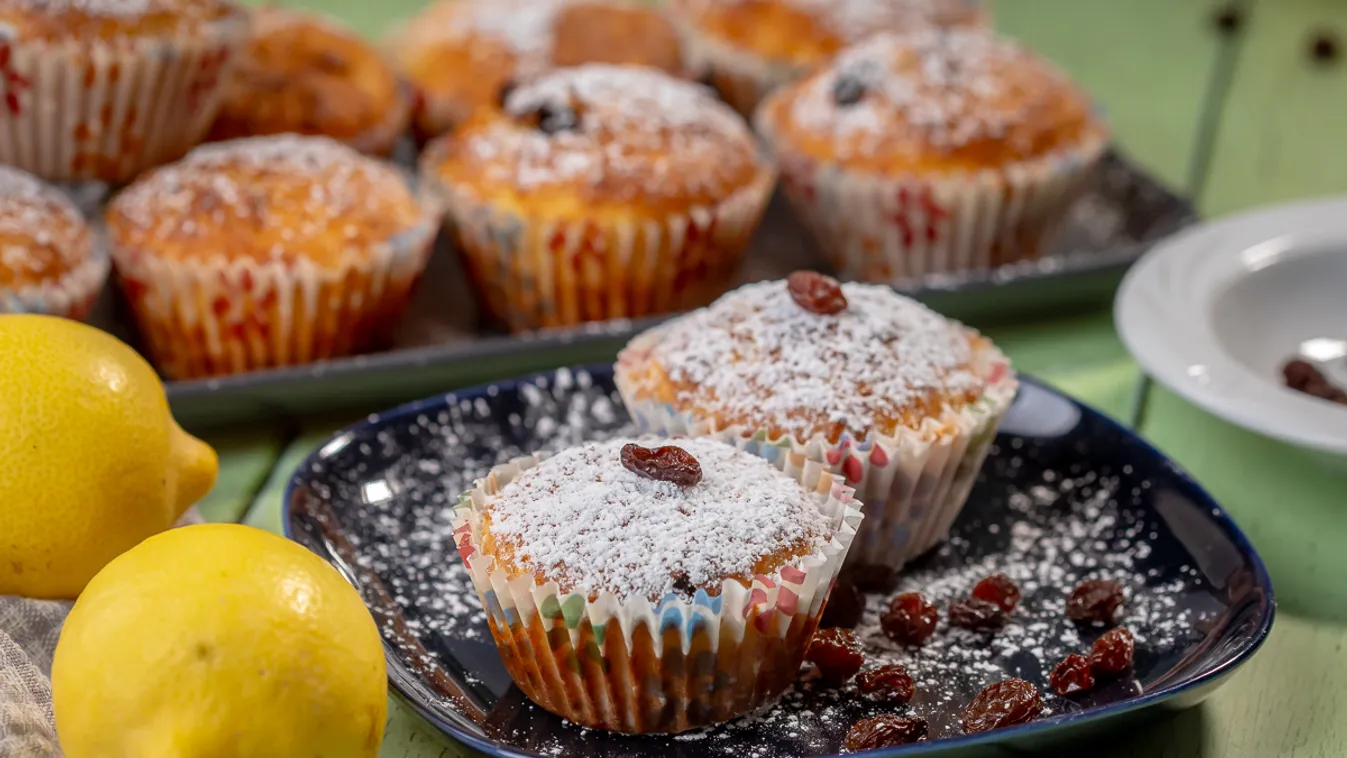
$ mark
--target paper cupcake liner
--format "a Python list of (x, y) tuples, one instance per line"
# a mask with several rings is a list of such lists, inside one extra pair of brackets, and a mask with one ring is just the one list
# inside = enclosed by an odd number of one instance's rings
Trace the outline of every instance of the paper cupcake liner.
[(1102, 133), (1075, 147), (1042, 158), (969, 174), (886, 176), (858, 172), (796, 155), (775, 140), (766, 118), (758, 118), (757, 129), (777, 154), (785, 193), (796, 213), (845, 279), (877, 283), (898, 283), (935, 275), (990, 269), (1047, 254), (1053, 237), (1076, 199), (1086, 190), (1108, 144)]
[(227, 76), (248, 33), (248, 21), (241, 14), (177, 36), (124, 40), (52, 40), (0, 38), (0, 77), (3, 81), (4, 110), (0, 112), (0, 160), (52, 181), (93, 179), (121, 184), (145, 169), (177, 159), (203, 139), (221, 104)]
[(641, 432), (669, 436), (708, 436), (767, 459), (791, 474), (817, 464), (844, 479), (862, 505), (866, 516), (847, 558), (847, 564), (877, 564), (898, 568), (943, 541), (965, 503), (999, 425), (1019, 387), (1006, 357), (990, 345), (977, 356), (978, 368), (990, 381), (982, 397), (963, 409), (926, 422), (918, 429), (899, 428), (893, 436), (870, 434), (863, 440), (844, 434), (835, 444), (820, 433), (803, 444), (790, 435), (772, 438), (766, 430), (737, 425), (717, 429), (714, 420), (644, 396), (637, 378), (661, 336), (662, 326), (637, 336), (619, 355), (614, 376), (624, 403)]
[(83, 321), (92, 309), (105, 283), (110, 267), (109, 257), (105, 246), (95, 243), (89, 258), (55, 280), (10, 290), (0, 289), (0, 313), (23, 313), (53, 315)]
[(691, 23), (679, 22), (685, 58), (696, 63), (725, 101), (747, 119), (751, 120), (760, 102), (771, 92), (804, 76), (811, 67), (770, 60), (740, 49), (706, 34)]
[(481, 536), (481, 511), (488, 498), (541, 459), (527, 456), (497, 468), (461, 499), (453, 521), (456, 542), (483, 606), (502, 659), (516, 684), (532, 701), (547, 710), (584, 726), (633, 733), (674, 733), (726, 721), (774, 701), (795, 679), (841, 565), (863, 517), (853, 500), (853, 491), (821, 466), (808, 466), (792, 474), (807, 490), (827, 496), (820, 508), (832, 518), (837, 532), (824, 548), (773, 574), (755, 576), (750, 587), (728, 579), (714, 598), (701, 588), (691, 601), (673, 592), (654, 603), (644, 598), (622, 601), (609, 592), (591, 598), (579, 593), (562, 594), (555, 582), (539, 586), (531, 575), (512, 579), (476, 549)]
[[(426, 194), (439, 198), (447, 211), (446, 224), (461, 253), (468, 273), (491, 315), (515, 332), (618, 318), (632, 318), (685, 310), (708, 303), (731, 286), (744, 253), (770, 199), (775, 174), (765, 167), (756, 180), (719, 204), (695, 207), (658, 221), (605, 220), (599, 217), (569, 219), (526, 217), (479, 199), (469, 187), (445, 187), (426, 169), (422, 171)], [(430, 166), (436, 162), (434, 148), (421, 165)]]
[(429, 256), (436, 227), (430, 218), (383, 243), (350, 252), (336, 266), (320, 266), (304, 258), (295, 263), (224, 256), (194, 260), (171, 260), (113, 244), (112, 253), (122, 287), (155, 363), (169, 378), (188, 379), (300, 364), (358, 353), (374, 347), (389, 333), (407, 303)]

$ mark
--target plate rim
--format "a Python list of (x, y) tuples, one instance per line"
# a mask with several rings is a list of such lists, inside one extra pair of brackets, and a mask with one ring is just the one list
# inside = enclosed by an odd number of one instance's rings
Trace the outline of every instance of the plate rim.
[(1347, 409), (1334, 409), (1318, 399), (1296, 393), (1251, 370), (1223, 349), (1211, 323), (1210, 299), (1258, 267), (1240, 260), (1261, 245), (1284, 247), (1286, 253), (1331, 241), (1347, 246), (1347, 229), (1340, 221), (1347, 213), (1347, 195), (1332, 195), (1249, 210), (1191, 227), (1154, 246), (1126, 273), (1115, 297), (1113, 312), (1116, 330), (1128, 351), (1148, 375), (1189, 402), (1226, 421), (1263, 436), (1319, 452), (1347, 456)]
[[(1200, 507), (1250, 560), (1254, 576), (1254, 586), (1264, 589), (1263, 609), (1255, 632), (1241, 641), (1241, 649), (1218, 666), (1193, 678), (1179, 681), (1114, 704), (1050, 717), (1021, 725), (980, 734), (952, 737), (864, 753), (875, 758), (933, 755), (949, 750), (990, 746), (1012, 737), (1028, 738), (1094, 721), (1103, 721), (1154, 706), (1218, 682), (1249, 661), (1265, 644), (1276, 617), (1276, 599), (1272, 580), (1263, 559), (1246, 535), (1211, 494), (1184, 469), (1143, 437), (1085, 403), (1033, 377), (1020, 374), (1021, 383), (1056, 396), (1074, 405), (1085, 418), (1100, 421), (1127, 436), (1144, 450), (1166, 464), (1173, 475), (1195, 495)], [(281, 517), (284, 537), (307, 548), (294, 534), (291, 502), (301, 475), (322, 460), (332, 441), (420, 414), (453, 401), (469, 400), (568, 371), (572, 373), (602, 374), (613, 371), (611, 363), (567, 366), (459, 389), (404, 403), (386, 411), (370, 413), (361, 420), (332, 433), (301, 461), (288, 478), (283, 494)], [(471, 733), (439, 717), (418, 702), (412, 693), (404, 690), (398, 677), (404, 667), (381, 631), (380, 635), (389, 669), (390, 693), (449, 738), (494, 758), (551, 758), (541, 753), (523, 751)], [(845, 758), (842, 754), (818, 758)], [(326, 556), (318, 556), (331, 565)], [(396, 662), (399, 674), (393, 671)]]

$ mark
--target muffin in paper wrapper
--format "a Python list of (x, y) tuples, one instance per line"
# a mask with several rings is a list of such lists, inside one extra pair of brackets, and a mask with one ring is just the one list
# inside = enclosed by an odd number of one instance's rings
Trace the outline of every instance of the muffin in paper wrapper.
[(756, 128), (778, 160), (784, 192), (796, 213), (844, 279), (876, 283), (901, 283), (935, 275), (987, 270), (1043, 256), (1075, 201), (1088, 187), (1109, 143), (1103, 129), (1082, 143), (1038, 159), (967, 173), (891, 176), (865, 173), (793, 153), (775, 140), (766, 105), (759, 112)]
[(103, 40), (68, 39), (64, 40), (18, 39), (0, 32), (0, 73), (6, 84), (3, 112), (0, 116), (0, 161), (26, 170), (47, 180), (95, 180), (118, 184), (145, 170), (178, 159), (203, 139), (218, 112), (233, 64), (249, 34), (248, 16), (240, 12), (173, 35)]
[(760, 456), (791, 474), (816, 466), (825, 467), (852, 487), (866, 514), (846, 561), (847, 565), (882, 565), (898, 568), (942, 542), (966, 502), (1000, 422), (1016, 395), (1019, 384), (1005, 356), (990, 345), (975, 355), (975, 365), (989, 381), (981, 398), (961, 410), (926, 422), (918, 429), (899, 427), (892, 436), (873, 434), (859, 440), (846, 433), (834, 444), (821, 433), (802, 443), (789, 434), (774, 438), (765, 430), (739, 426), (717, 427), (713, 418), (644, 397), (634, 378), (660, 340), (661, 326), (637, 336), (618, 356), (614, 378), (625, 405), (641, 432), (667, 436), (710, 436)]
[(751, 120), (760, 102), (773, 91), (802, 77), (810, 71), (810, 66), (770, 60), (748, 51), (738, 49), (699, 30), (691, 23), (681, 22), (679, 26), (687, 60), (694, 62), (725, 101), (747, 119)]
[(809, 491), (827, 496), (820, 506), (837, 528), (827, 546), (769, 575), (757, 575), (749, 586), (727, 579), (716, 597), (699, 588), (692, 600), (673, 592), (654, 603), (643, 597), (622, 601), (609, 592), (592, 598), (580, 593), (561, 594), (556, 582), (539, 586), (532, 574), (510, 580), (505, 570), (496, 568), (494, 559), (477, 551), (482, 511), (488, 498), (542, 459), (528, 456), (496, 468), (460, 499), (453, 520), (456, 543), (484, 608), (500, 654), (515, 683), (534, 703), (579, 725), (631, 733), (674, 733), (727, 721), (773, 702), (795, 679), (821, 617), (825, 602), (863, 518), (852, 489), (818, 464), (788, 472)]
[[(691, 207), (688, 211), (638, 223), (597, 216), (573, 218), (526, 217), (482, 199), (467, 186), (447, 186), (423, 168), (424, 192), (447, 208), (446, 227), (459, 248), (469, 276), (490, 314), (514, 332), (620, 318), (631, 318), (680, 311), (706, 304), (732, 286), (741, 260), (764, 212), (775, 184), (775, 172), (764, 167), (755, 180), (715, 205)], [(438, 160), (432, 147), (421, 166), (433, 166)]]
[(122, 288), (157, 367), (174, 379), (189, 379), (294, 365), (353, 354), (375, 347), (389, 332), (405, 307), (428, 260), (436, 228), (430, 211), (418, 224), (373, 247), (349, 251), (337, 267), (321, 266), (302, 258), (294, 263), (218, 255), (197, 260), (171, 260), (112, 244), (112, 253)]
[(23, 313), (51, 315), (80, 320), (86, 319), (93, 307), (105, 283), (110, 267), (110, 262), (106, 246), (100, 241), (96, 241), (89, 258), (54, 281), (12, 289), (0, 289), (0, 313)]

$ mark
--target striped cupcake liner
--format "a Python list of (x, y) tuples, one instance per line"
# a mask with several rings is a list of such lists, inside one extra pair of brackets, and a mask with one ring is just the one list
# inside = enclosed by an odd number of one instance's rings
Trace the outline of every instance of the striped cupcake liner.
[(0, 77), (3, 81), (4, 109), (0, 113), (0, 163), (14, 165), (50, 181), (96, 180), (119, 184), (144, 170), (177, 159), (203, 139), (220, 107), (228, 74), (248, 34), (248, 20), (242, 13), (174, 37), (108, 40), (88, 39), (52, 41), (0, 36)]
[(78, 320), (85, 320), (92, 309), (106, 281), (110, 267), (109, 255), (105, 246), (95, 241), (89, 257), (57, 279), (39, 284), (8, 290), (0, 288), (0, 313), (23, 313), (52, 315)]
[(861, 440), (845, 434), (835, 444), (820, 434), (803, 443), (788, 435), (773, 437), (766, 430), (737, 425), (719, 428), (713, 418), (693, 411), (683, 411), (651, 397), (641, 386), (653, 349), (659, 344), (664, 327), (657, 327), (635, 337), (619, 355), (615, 370), (616, 385), (640, 432), (668, 436), (709, 436), (760, 456), (790, 473), (821, 465), (853, 488), (866, 513), (846, 564), (874, 564), (898, 568), (942, 542), (966, 502), (999, 425), (1017, 392), (1018, 383), (1006, 357), (990, 345), (976, 357), (978, 372), (990, 379), (982, 398), (958, 411), (952, 411), (915, 429), (901, 428), (891, 436), (872, 434)]
[(821, 466), (808, 466), (792, 474), (809, 491), (819, 494), (820, 509), (832, 519), (836, 533), (824, 548), (777, 572), (754, 577), (750, 586), (728, 579), (715, 597), (700, 588), (691, 600), (672, 592), (655, 603), (643, 598), (621, 600), (609, 592), (592, 598), (580, 593), (561, 593), (556, 583), (538, 584), (532, 575), (513, 578), (477, 549), (482, 537), (482, 511), (491, 496), (542, 459), (528, 456), (496, 468), (458, 503), (453, 522), (458, 548), (487, 614), (489, 625), (505, 666), (520, 689), (540, 707), (583, 726), (630, 733), (675, 733), (726, 721), (773, 702), (795, 680), (839, 570), (863, 518), (853, 499), (853, 491)]
[(433, 176), (437, 150), (432, 148), (422, 161), (423, 191), (446, 207), (446, 228), (460, 251), (470, 278), (490, 314), (513, 332), (682, 311), (708, 303), (731, 286), (742, 258), (765, 210), (774, 185), (775, 172), (765, 167), (754, 181), (717, 205), (698, 207), (657, 220), (529, 217), (480, 199), (468, 186), (446, 186)]
[(362, 249), (349, 251), (337, 265), (320, 266), (304, 258), (294, 263), (222, 255), (194, 260), (172, 260), (113, 244), (111, 250), (122, 288), (153, 359), (162, 372), (173, 379), (190, 379), (287, 366), (356, 354), (377, 346), (387, 337), (408, 301), (429, 257), (435, 232), (434, 220), (428, 216), (422, 222), (387, 241)]
[(1103, 131), (1079, 145), (1040, 159), (967, 174), (886, 176), (859, 172), (799, 155), (776, 139), (763, 106), (755, 128), (776, 155), (786, 197), (843, 279), (896, 285), (934, 275), (987, 270), (1049, 254), (1051, 242), (1073, 204), (1088, 187), (1109, 143)]

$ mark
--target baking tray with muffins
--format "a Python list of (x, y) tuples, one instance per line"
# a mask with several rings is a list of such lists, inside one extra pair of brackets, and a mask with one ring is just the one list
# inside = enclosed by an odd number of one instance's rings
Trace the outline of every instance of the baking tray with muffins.
[[(1148, 245), (1193, 221), (1193, 208), (1114, 151), (1100, 108), (1051, 64), (988, 31), (989, 12), (969, 0), (677, 0), (661, 6), (612, 0), (441, 0), (398, 27), (381, 50), (334, 20), (289, 9), (244, 10), (225, 0), (0, 5), (0, 16), (17, 30), (0, 51), (6, 110), (0, 113), (0, 160), (45, 182), (112, 191), (88, 209), (91, 228), (62, 237), (61, 213), (16, 234), (0, 274), (0, 308), (87, 317), (139, 346), (165, 377), (174, 411), (195, 428), (402, 400), (453, 385), (611, 355), (627, 337), (667, 316), (705, 305), (735, 286), (811, 268), (849, 280), (888, 284), (972, 324), (1038, 315), (1106, 301), (1124, 270)], [(2, 201), (16, 217), (33, 211), (33, 192)], [(110, 268), (103, 299), (90, 313), (88, 299)], [(88, 60), (71, 52), (86, 43), (101, 51)]]

